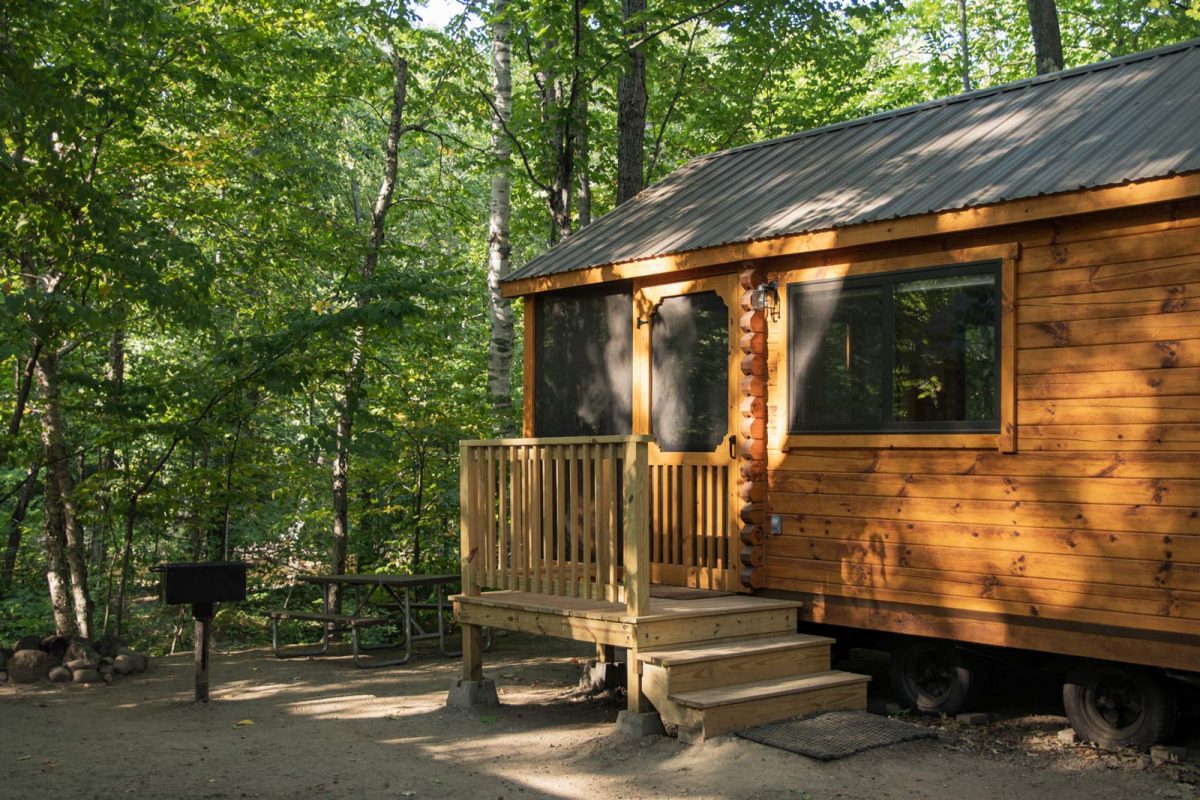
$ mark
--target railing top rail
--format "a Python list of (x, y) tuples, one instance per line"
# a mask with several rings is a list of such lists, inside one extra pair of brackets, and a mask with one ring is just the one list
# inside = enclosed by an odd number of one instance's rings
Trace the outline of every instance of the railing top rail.
[(465, 447), (502, 446), (559, 445), (612, 444), (624, 444), (634, 442), (652, 442), (655, 437), (643, 434), (625, 435), (588, 436), (566, 437), (541, 437), (476, 440), (460, 440), (459, 445)]

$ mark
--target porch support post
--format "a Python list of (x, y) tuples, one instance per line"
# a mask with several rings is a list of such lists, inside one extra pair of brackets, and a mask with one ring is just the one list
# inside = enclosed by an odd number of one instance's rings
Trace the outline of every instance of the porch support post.
[(649, 583), (649, 531), (648, 508), (648, 445), (645, 436), (633, 436), (626, 444), (624, 457), (623, 494), (624, 543), (623, 564), (627, 614), (634, 616), (648, 615), (650, 606)]

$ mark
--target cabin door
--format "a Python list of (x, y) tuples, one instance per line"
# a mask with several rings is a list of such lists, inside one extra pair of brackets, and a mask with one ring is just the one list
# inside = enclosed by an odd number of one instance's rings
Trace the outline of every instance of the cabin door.
[(741, 590), (737, 567), (737, 398), (739, 371), (737, 340), (738, 288), (734, 274), (671, 284), (639, 287), (635, 292), (634, 371), (634, 431), (656, 436), (649, 449), (651, 581), (655, 583), (708, 589)]

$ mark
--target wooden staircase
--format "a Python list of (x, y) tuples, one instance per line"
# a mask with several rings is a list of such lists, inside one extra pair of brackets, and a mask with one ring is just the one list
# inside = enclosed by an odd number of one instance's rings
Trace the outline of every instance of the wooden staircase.
[(830, 648), (834, 640), (825, 637), (797, 634), (786, 629), (763, 635), (711, 640), (637, 652), (643, 692), (666, 723), (676, 725), (682, 741), (698, 741), (735, 730), (823, 710), (865, 708), (868, 677), (830, 669)]

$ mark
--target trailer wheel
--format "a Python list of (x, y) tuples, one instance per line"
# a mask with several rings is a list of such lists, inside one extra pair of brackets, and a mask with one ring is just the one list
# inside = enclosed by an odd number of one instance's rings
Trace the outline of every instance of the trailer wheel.
[(923, 713), (954, 715), (962, 711), (971, 695), (973, 678), (972, 671), (965, 666), (958, 650), (949, 642), (916, 640), (906, 642), (893, 651), (890, 664), (890, 675), (892, 686), (902, 704)]
[(1161, 674), (1144, 668), (1101, 662), (1085, 662), (1075, 668), (1064, 683), (1063, 700), (1068, 718), (1079, 737), (1108, 747), (1143, 746), (1163, 741), (1172, 734), (1176, 719), (1176, 698), (1174, 688)]

